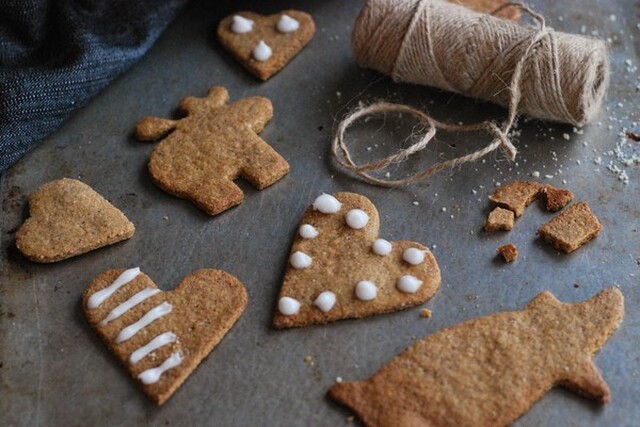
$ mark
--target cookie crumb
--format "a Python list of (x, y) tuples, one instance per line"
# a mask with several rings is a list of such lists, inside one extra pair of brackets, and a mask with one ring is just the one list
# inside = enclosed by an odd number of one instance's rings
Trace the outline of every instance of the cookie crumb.
[(636, 142), (640, 142), (640, 134), (634, 132), (628, 131), (626, 131), (625, 134), (626, 137)]
[(336, 376), (335, 382), (338, 383), (342, 383), (343, 380), (342, 377), (338, 376), (337, 378)]
[(163, 218), (163, 220), (168, 221), (169, 219), (170, 218), (166, 215), (164, 215)]
[(504, 230), (508, 231), (513, 229), (515, 217), (514, 213), (510, 210), (499, 207), (497, 207), (490, 212), (485, 222), (484, 227), (485, 231), (493, 231)]
[(498, 247), (498, 251), (506, 263), (510, 263), (516, 260), (518, 256), (518, 251), (515, 245), (511, 244), (508, 244)]
[(304, 359), (304, 363), (310, 366), (314, 366), (315, 364), (315, 360), (313, 356), (311, 355), (307, 355)]
[(420, 316), (423, 318), (429, 318), (432, 316), (432, 312), (431, 310), (427, 308), (423, 308), (420, 312)]

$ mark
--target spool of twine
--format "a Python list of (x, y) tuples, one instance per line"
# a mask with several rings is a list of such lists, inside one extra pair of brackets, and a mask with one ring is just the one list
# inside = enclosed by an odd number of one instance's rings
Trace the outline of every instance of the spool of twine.
[[(517, 151), (510, 141), (508, 135), (519, 111), (537, 118), (569, 123), (579, 127), (586, 124), (597, 114), (605, 94), (609, 78), (606, 46), (603, 41), (555, 31), (545, 25), (544, 18), (519, 3), (507, 3), (493, 13), (498, 12), (506, 7), (517, 7), (532, 18), (537, 25), (521, 25), (512, 21), (477, 12), (443, 0), (368, 0), (357, 18), (352, 35), (353, 52), (359, 65), (390, 75), (394, 81), (426, 85), (496, 103), (508, 108), (507, 117), (501, 125), (490, 121), (464, 126), (443, 123), (412, 107), (400, 104), (378, 103), (354, 111), (341, 121), (333, 142), (333, 154), (338, 163), (371, 183), (386, 186), (406, 185), (431, 175), (443, 169), (474, 161), (500, 147), (509, 159), (514, 159)], [(344, 141), (344, 135), (348, 127), (364, 116), (388, 112), (402, 112), (414, 115), (428, 127), (427, 133), (414, 145), (382, 160), (361, 165), (354, 162)], [(462, 132), (485, 130), (493, 136), (492, 142), (482, 149), (465, 156), (434, 165), (405, 179), (389, 180), (373, 177), (370, 173), (402, 161), (412, 154), (424, 149), (438, 129)]]

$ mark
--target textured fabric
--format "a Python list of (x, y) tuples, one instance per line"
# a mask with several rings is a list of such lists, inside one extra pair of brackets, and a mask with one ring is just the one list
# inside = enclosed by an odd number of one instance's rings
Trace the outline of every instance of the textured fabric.
[(62, 122), (131, 65), (145, 53), (187, 0), (152, 1), (148, 0), (0, 0), (0, 174), (40, 141), (59, 127)]

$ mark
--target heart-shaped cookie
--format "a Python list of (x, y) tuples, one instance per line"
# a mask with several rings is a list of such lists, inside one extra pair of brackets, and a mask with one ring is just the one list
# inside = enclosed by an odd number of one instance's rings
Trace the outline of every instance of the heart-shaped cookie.
[(43, 185), (29, 196), (30, 216), (22, 225), (16, 234), (16, 247), (29, 259), (36, 262), (48, 263), (62, 260), (88, 252), (92, 250), (130, 238), (134, 233), (135, 227), (124, 214), (86, 184), (74, 179), (63, 178)]
[(334, 196), (322, 194), (304, 214), (293, 242), (289, 262), (280, 292), (274, 323), (277, 328), (298, 327), (349, 318), (357, 318), (400, 310), (427, 302), (438, 290), (441, 280), (439, 267), (434, 257), (426, 247), (418, 243), (407, 241), (390, 242), (378, 238), (379, 226), (379, 215), (374, 205), (366, 197), (352, 193), (338, 193)]
[(228, 51), (250, 72), (263, 81), (266, 80), (279, 71), (294, 57), (298, 54), (313, 37), (315, 33), (315, 25), (311, 16), (303, 12), (292, 10), (287, 10), (280, 13), (268, 16), (264, 16), (251, 12), (239, 12), (223, 19), (218, 26), (218, 38), (223, 47)]
[(215, 347), (241, 315), (247, 305), (247, 295), (244, 287), (240, 281), (224, 271), (208, 269), (197, 270), (185, 277), (177, 288), (168, 292), (160, 291), (151, 279), (137, 268), (126, 270), (110, 270), (98, 276), (86, 290), (83, 299), (84, 312), (90, 324), (151, 399), (160, 406), (172, 395), (198, 365)]

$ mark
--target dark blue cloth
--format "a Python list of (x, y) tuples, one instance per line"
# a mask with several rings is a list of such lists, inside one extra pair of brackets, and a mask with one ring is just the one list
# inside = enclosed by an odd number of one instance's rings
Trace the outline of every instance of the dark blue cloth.
[(146, 52), (187, 0), (0, 0), (0, 174), (44, 138), (58, 128), (62, 122), (130, 66)]

